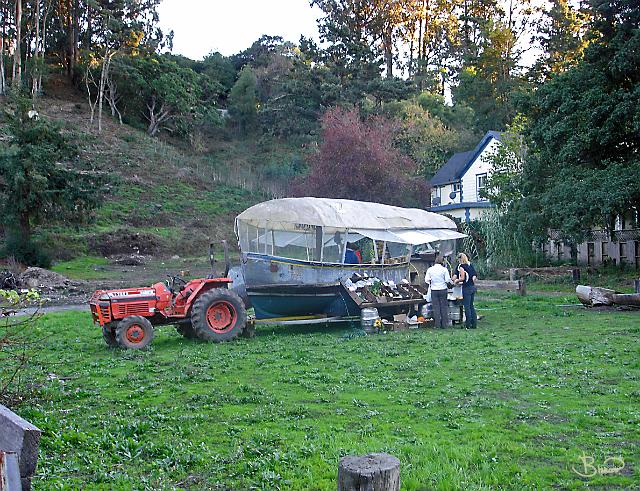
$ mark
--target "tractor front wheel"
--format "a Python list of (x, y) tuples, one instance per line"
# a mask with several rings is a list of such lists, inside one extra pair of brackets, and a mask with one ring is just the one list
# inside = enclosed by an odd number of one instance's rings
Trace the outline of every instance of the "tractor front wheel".
[(119, 322), (115, 332), (116, 341), (120, 347), (130, 349), (142, 349), (148, 346), (151, 342), (154, 336), (153, 327), (149, 320), (141, 316), (131, 316), (125, 318)]
[(191, 319), (195, 334), (201, 339), (208, 341), (218, 342), (230, 340), (241, 334), (246, 324), (246, 312), (243, 301), (237, 294), (230, 290), (221, 288), (217, 288), (208, 291), (200, 296), (193, 305)]
[(116, 323), (110, 322), (112, 323), (107, 323), (102, 326), (102, 332), (103, 338), (107, 345), (112, 348), (118, 346), (118, 343), (116, 339), (115, 328), (116, 330)]

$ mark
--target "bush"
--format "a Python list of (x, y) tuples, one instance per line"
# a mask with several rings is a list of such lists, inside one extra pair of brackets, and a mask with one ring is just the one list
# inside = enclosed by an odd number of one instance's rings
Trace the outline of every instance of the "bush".
[(5, 245), (2, 251), (3, 257), (12, 257), (19, 262), (29, 266), (36, 266), (46, 268), (50, 267), (51, 263), (51, 257), (49, 251), (44, 248), (41, 243), (33, 240), (24, 240), (16, 235), (9, 234), (6, 239)]
[(39, 302), (39, 295), (34, 291), (30, 291), (25, 294), (19, 294), (15, 291), (0, 290), (0, 367), (0, 403), (10, 407), (15, 407), (26, 399), (37, 385), (36, 374), (43, 371), (36, 371), (28, 377), (24, 376), (27, 369), (33, 366), (33, 359), (37, 354), (41, 344), (34, 337), (34, 326), (39, 316), (37, 312), (29, 316), (9, 316), (9, 312), (22, 308), (37, 306)]

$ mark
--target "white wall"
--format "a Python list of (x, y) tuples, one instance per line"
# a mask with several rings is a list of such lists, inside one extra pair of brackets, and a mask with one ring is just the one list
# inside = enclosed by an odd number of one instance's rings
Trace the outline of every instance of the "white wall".
[(460, 203), (459, 196), (458, 194), (455, 200), (453, 200), (448, 196), (453, 190), (453, 184), (448, 184), (443, 186), (435, 186), (432, 190), (432, 204), (433, 202), (433, 197), (438, 196), (436, 189), (440, 194), (441, 200), (440, 204), (445, 205), (453, 203)]
[(490, 174), (492, 169), (492, 165), (489, 161), (489, 156), (495, 152), (497, 146), (502, 144), (494, 138), (493, 138), (478, 158), (473, 163), (462, 178), (463, 202), (475, 202), (480, 201), (478, 196), (476, 175), (485, 173)]

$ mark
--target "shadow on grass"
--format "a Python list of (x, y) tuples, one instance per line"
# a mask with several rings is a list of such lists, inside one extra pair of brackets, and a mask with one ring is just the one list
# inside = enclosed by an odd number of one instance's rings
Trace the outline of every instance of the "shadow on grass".
[(343, 321), (345, 322), (329, 323), (306, 324), (300, 325), (264, 325), (256, 327), (256, 337), (269, 336), (273, 334), (280, 336), (297, 336), (307, 334), (316, 334), (320, 333), (337, 334), (359, 330), (360, 326), (358, 321)]

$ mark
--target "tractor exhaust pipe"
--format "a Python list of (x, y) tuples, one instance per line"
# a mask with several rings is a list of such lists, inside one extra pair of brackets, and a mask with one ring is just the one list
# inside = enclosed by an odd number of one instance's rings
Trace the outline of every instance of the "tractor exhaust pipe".
[[(225, 267), (223, 277), (227, 277), (230, 269), (230, 262), (229, 255), (228, 244), (226, 240), (222, 240), (221, 242), (223, 246), (224, 253)], [(211, 267), (212, 273), (214, 276), (216, 275), (215, 266), (216, 261), (214, 251), (214, 242), (210, 242), (209, 249), (209, 256)]]

